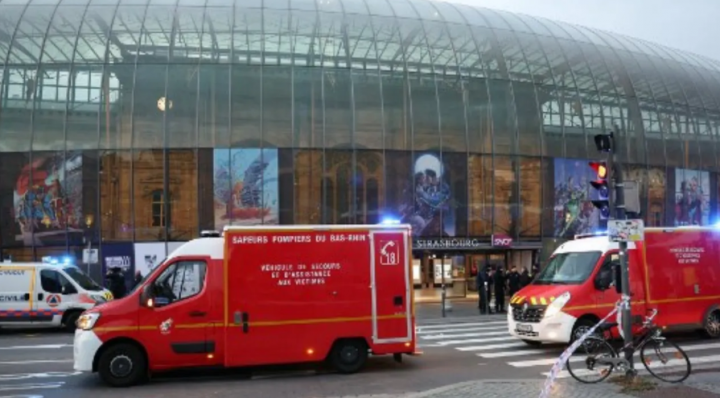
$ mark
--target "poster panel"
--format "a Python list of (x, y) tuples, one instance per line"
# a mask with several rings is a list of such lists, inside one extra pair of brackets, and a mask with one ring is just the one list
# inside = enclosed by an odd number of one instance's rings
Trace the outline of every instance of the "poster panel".
[(13, 217), (16, 227), (15, 240), (27, 245), (44, 246), (51, 246), (55, 243), (65, 243), (66, 233), (82, 234), (82, 155), (80, 151), (69, 152), (34, 153), (30, 162), (26, 164), (15, 174), (13, 192)]
[(709, 225), (710, 203), (710, 181), (709, 172), (705, 171), (685, 169), (675, 169), (675, 221), (675, 226), (684, 226), (691, 225), (704, 226)]
[(232, 149), (214, 149), (214, 177), (213, 182), (215, 227), (220, 230), (228, 225), (247, 225), (278, 224), (278, 150), (274, 148), (232, 148)]
[(554, 158), (554, 236), (566, 239), (571, 239), (577, 234), (591, 233), (597, 230), (599, 223), (599, 212), (593, 205), (591, 201), (597, 199), (597, 192), (589, 190), (589, 182), (595, 179), (593, 171), (589, 166), (587, 160), (578, 159)]
[(401, 222), (412, 225), (413, 236), (453, 237), (456, 233), (455, 226), (456, 209), (457, 205), (454, 200), (450, 184), (452, 171), (446, 166), (437, 153), (432, 152), (416, 153), (413, 163), (411, 183), (406, 185), (402, 201), (398, 210), (401, 216)]
[(108, 286), (105, 277), (111, 268), (120, 268), (125, 277), (127, 289), (134, 288), (134, 283), (135, 267), (133, 262), (134, 250), (133, 242), (118, 242), (116, 243), (103, 243), (100, 248), (103, 280), (103, 286)]
[(144, 277), (153, 270), (165, 259), (167, 255), (165, 242), (146, 242), (142, 243), (135, 243), (134, 247), (135, 269), (136, 272), (140, 272), (141, 276)]

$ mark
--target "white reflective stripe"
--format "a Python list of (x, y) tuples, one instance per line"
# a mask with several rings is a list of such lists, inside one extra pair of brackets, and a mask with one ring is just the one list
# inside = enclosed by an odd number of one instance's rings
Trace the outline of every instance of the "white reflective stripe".
[(509, 351), (492, 353), (480, 354), (476, 355), (485, 358), (497, 358), (514, 356), (535, 355), (548, 353), (544, 350), (519, 350), (517, 351)]
[(478, 326), (501, 325), (507, 325), (507, 321), (495, 321), (491, 322), (487, 322), (467, 323), (452, 323), (440, 324), (426, 325), (428, 326), (423, 325), (419, 325), (415, 328), (418, 330), (426, 330), (450, 327), (461, 327)]
[(68, 347), (72, 347), (72, 345), (64, 344), (55, 344), (53, 345), (45, 345), (23, 346), (14, 346), (0, 347), (0, 350), (18, 350), (39, 349), (58, 349)]
[(507, 326), (491, 326), (493, 327), (463, 328), (452, 328), (432, 330), (425, 330), (417, 331), (416, 334), (422, 336), (422, 335), (435, 334), (453, 333), (474, 332), (494, 331), (503, 330), (507, 330)]
[(466, 344), (473, 343), (471, 344), (490, 342), (507, 341), (511, 339), (510, 335), (505, 337), (495, 337), (480, 339), (465, 339), (459, 340), (437, 341), (435, 344), (442, 346)]
[(494, 344), (477, 346), (457, 347), (456, 349), (460, 351), (479, 351), (499, 349), (506, 348), (519, 347), (523, 347), (527, 344), (520, 342), (522, 343), (516, 343)]
[(454, 339), (466, 337), (471, 337), (494, 336), (498, 336), (502, 335), (509, 336), (505, 339), (511, 339), (507, 331), (499, 331), (497, 332), (475, 333), (457, 334), (435, 335), (423, 336), (422, 339), (427, 340), (435, 340), (450, 339)]

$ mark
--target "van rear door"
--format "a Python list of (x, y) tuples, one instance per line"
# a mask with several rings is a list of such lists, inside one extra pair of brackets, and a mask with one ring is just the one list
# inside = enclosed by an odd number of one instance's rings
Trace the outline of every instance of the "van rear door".
[(36, 271), (35, 267), (12, 266), (0, 264), (0, 324), (13, 325), (27, 324), (31, 323), (31, 315), (33, 307), (33, 282), (35, 277)]
[(408, 250), (408, 232), (400, 230), (376, 230), (371, 232), (371, 275), (372, 297), (373, 341), (376, 344), (406, 342), (412, 338), (412, 302), (410, 280), (410, 268)]

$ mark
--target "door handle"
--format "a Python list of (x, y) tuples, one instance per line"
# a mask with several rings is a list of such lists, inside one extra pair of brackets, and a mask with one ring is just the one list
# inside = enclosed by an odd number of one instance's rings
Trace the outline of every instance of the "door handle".
[(248, 333), (249, 329), (249, 314), (246, 312), (245, 311), (242, 315), (242, 323), (243, 333)]
[(191, 311), (189, 314), (190, 317), (203, 317), (207, 315), (207, 313), (202, 311)]
[(234, 324), (237, 325), (242, 325), (242, 329), (243, 333), (248, 333), (249, 329), (249, 317), (248, 313), (244, 312), (236, 311), (234, 314)]
[(30, 295), (29, 293), (25, 293), (23, 297), (24, 301), (29, 301), (31, 296)]

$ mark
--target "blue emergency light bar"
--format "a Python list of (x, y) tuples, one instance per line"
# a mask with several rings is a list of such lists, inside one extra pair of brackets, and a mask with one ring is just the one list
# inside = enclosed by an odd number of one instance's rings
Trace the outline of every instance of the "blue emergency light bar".
[(603, 236), (608, 236), (608, 235), (607, 231), (597, 231), (592, 233), (578, 234), (574, 235), (574, 240), (592, 237)]
[(73, 265), (73, 262), (71, 257), (67, 256), (59, 257), (49, 256), (46, 256), (42, 257), (42, 263), (52, 265), (65, 266), (69, 265)]

